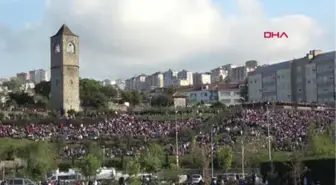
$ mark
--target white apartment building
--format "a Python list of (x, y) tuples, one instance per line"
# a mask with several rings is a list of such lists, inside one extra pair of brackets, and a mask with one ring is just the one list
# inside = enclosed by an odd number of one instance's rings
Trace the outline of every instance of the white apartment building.
[(285, 62), (259, 67), (248, 75), (248, 88), (249, 100), (250, 102), (257, 101), (273, 101), (273, 100), (286, 102), (303, 103), (313, 103), (315, 102), (325, 104), (335, 104), (335, 98), (336, 85), (335, 76), (335, 68), (336, 64), (335, 59), (335, 51), (324, 53), (319, 50), (311, 50), (305, 57)]
[(193, 76), (193, 85), (198, 86), (206, 84), (211, 84), (211, 74), (209, 73), (194, 73)]
[(41, 82), (44, 81), (49, 81), (50, 79), (48, 73), (43, 69), (37, 69), (39, 70), (35, 70), (29, 71), (29, 76), (31, 81), (36, 84)]
[(164, 80), (163, 75), (161, 72), (157, 72), (149, 76), (148, 75), (146, 79), (145, 78), (146, 90), (153, 90), (157, 88), (162, 88), (164, 85)]
[(136, 90), (136, 79), (137, 78), (133, 77), (129, 79), (126, 79), (125, 82), (125, 90), (131, 91)]
[(234, 84), (235, 83), (230, 84), (231, 83), (227, 84), (219, 84), (218, 87), (218, 101), (227, 106), (241, 104), (241, 102), (240, 98), (241, 98), (240, 94), (240, 90), (239, 85), (238, 83)]
[(115, 85), (115, 81), (107, 79), (104, 80), (100, 83), (104, 86)]
[(175, 71), (174, 71), (170, 69), (169, 70), (163, 73), (164, 83), (164, 87), (168, 87), (172, 85), (173, 85), (173, 84), (177, 78), (177, 73), (179, 72)]
[(140, 75), (135, 78), (135, 90), (140, 91), (142, 91), (146, 89), (146, 81), (145, 81), (147, 76), (143, 74)]
[(177, 87), (189, 86), (190, 84), (188, 83), (191, 83), (187, 80), (175, 79), (172, 84), (172, 86)]
[(255, 70), (257, 66), (257, 61), (253, 60), (249, 61), (248, 61), (242, 66), (237, 66), (230, 64), (224, 65), (215, 69), (211, 70), (211, 82), (213, 83), (221, 81), (228, 78), (231, 82), (239, 83), (243, 82), (246, 78), (249, 72), (251, 72)]
[(211, 71), (211, 81), (212, 83), (219, 82), (223, 80), (229, 76), (231, 72), (232, 67), (236, 67), (231, 65), (232, 64), (226, 64), (228, 65), (224, 65), (219, 67), (212, 70)]
[(188, 83), (188, 85), (193, 85), (193, 73), (186, 70), (183, 70), (177, 73), (177, 78), (180, 80), (186, 80)]

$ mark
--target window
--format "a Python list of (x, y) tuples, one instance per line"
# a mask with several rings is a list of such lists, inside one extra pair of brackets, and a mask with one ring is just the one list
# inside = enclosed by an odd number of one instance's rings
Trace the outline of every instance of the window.
[(59, 80), (56, 80), (56, 86), (59, 86), (60, 83)]
[(73, 81), (71, 79), (70, 82), (71, 86), (73, 83)]
[(306, 82), (309, 84), (312, 82), (309, 80)]
[(220, 92), (220, 95), (223, 96), (230, 96), (230, 92)]
[(13, 183), (15, 185), (22, 185), (23, 184), (23, 180), (19, 179), (21, 180), (14, 180)]

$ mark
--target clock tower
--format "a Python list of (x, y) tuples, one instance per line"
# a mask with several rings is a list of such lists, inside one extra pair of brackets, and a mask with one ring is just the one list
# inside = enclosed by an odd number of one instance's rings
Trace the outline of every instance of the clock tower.
[(79, 85), (79, 41), (78, 36), (73, 33), (64, 23), (56, 34), (50, 38), (51, 58), (51, 77), (50, 81), (51, 87), (51, 103), (54, 110), (64, 111), (65, 114), (69, 110), (80, 111)]

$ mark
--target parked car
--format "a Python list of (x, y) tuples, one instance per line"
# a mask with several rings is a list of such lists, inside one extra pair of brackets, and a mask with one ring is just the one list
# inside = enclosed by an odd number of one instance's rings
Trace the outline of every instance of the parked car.
[(29, 179), (23, 178), (11, 178), (7, 179), (0, 184), (2, 185), (37, 185), (37, 183)]

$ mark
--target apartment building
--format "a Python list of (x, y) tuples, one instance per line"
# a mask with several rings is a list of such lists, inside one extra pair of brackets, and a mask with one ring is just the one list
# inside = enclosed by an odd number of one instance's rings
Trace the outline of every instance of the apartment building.
[(258, 64), (257, 61), (253, 60), (245, 62), (245, 64), (241, 66), (238, 66), (230, 64), (224, 65), (218, 68), (211, 70), (211, 82), (213, 83), (222, 81), (226, 79), (230, 81), (231, 82), (239, 83), (243, 82), (246, 78), (248, 74), (248, 73), (253, 71), (257, 68)]
[(135, 78), (135, 90), (140, 91), (142, 91), (146, 89), (146, 81), (145, 81), (147, 76), (143, 74), (140, 75)]
[(146, 90), (153, 90), (157, 88), (162, 88), (164, 86), (164, 82), (163, 73), (159, 72), (157, 72), (151, 75), (146, 77), (145, 82)]
[(217, 86), (218, 92), (218, 101), (227, 106), (241, 104), (241, 102), (240, 98), (241, 98), (240, 94), (240, 90), (239, 85), (241, 84), (235, 83), (231, 83), (226, 84), (218, 84), (218, 88)]
[(206, 84), (211, 84), (211, 73), (193, 73), (193, 85), (198, 86)]
[(177, 73), (177, 78), (180, 80), (186, 80), (188, 83), (188, 85), (193, 85), (193, 73), (186, 70), (183, 70)]
[(29, 71), (29, 77), (32, 82), (36, 84), (41, 82), (44, 81), (49, 81), (50, 79), (50, 78), (47, 72), (43, 69), (37, 69), (39, 70), (35, 70)]
[(125, 90), (131, 91), (136, 90), (136, 78), (134, 77), (130, 78), (125, 80)]
[(261, 66), (254, 71), (249, 73), (248, 78), (248, 85), (249, 101), (270, 101), (274, 100), (288, 102), (305, 103), (312, 103), (314, 102), (327, 104), (330, 103), (335, 103), (335, 90), (336, 86), (335, 79), (335, 51), (324, 53), (320, 50), (311, 50), (306, 56), (301, 58), (279, 63), (266, 66)]
[(173, 82), (174, 84), (177, 78), (177, 73), (179, 72), (175, 71), (174, 71), (170, 69), (169, 70), (163, 73), (164, 83), (164, 87), (168, 87), (172, 85), (173, 85)]

